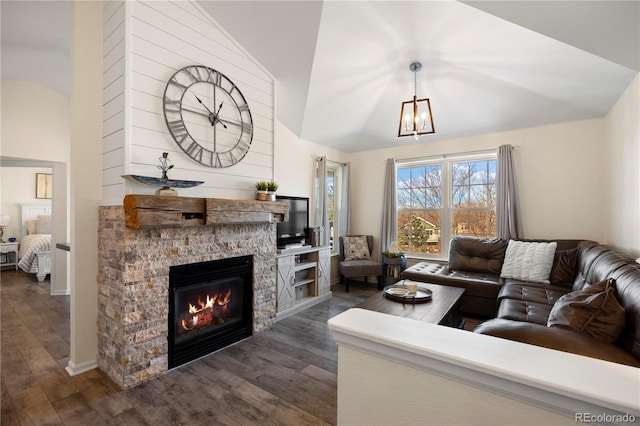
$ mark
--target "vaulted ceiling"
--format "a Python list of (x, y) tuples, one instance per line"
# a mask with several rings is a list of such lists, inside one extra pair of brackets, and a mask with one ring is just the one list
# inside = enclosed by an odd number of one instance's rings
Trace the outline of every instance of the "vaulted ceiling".
[(410, 64), (417, 60), (424, 65), (418, 76), (417, 95), (431, 99), (436, 134), (420, 136), (419, 143), (553, 123), (597, 117), (605, 115), (640, 69), (640, 3), (608, 1), (326, 1), (297, 2), (283, 1), (219, 2), (199, 1), (201, 5), (235, 38), (277, 78), (277, 117), (302, 138), (346, 151), (358, 151), (414, 143), (413, 138), (397, 138), (401, 102), (412, 98), (414, 87)]
[[(211, 16), (276, 78), (276, 117), (301, 138), (346, 151), (358, 151), (467, 136), (601, 116), (605, 115), (640, 70), (640, 1), (215, 1), (199, 0), (199, 4)], [(68, 94), (69, 74), (70, 2), (17, 2), (3, 0), (0, 4), (2, 19), (2, 79), (33, 79)], [(436, 133), (419, 138), (396, 138), (401, 102), (412, 98), (414, 85), (409, 63), (419, 60), (424, 66), (417, 76), (417, 94), (431, 99)]]

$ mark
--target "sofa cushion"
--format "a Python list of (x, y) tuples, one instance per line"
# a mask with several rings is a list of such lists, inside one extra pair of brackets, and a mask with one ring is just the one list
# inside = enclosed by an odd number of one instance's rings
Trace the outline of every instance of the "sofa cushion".
[(545, 303), (537, 303), (524, 300), (505, 299), (500, 302), (498, 310), (497, 318), (506, 319), (517, 321), (546, 325), (552, 306)]
[(576, 249), (572, 249), (570, 250), (556, 250), (549, 280), (552, 284), (565, 285), (570, 287), (576, 277), (578, 250)]
[(592, 285), (587, 285), (581, 290), (569, 293), (560, 298), (553, 306), (547, 323), (548, 327), (557, 327), (576, 331), (606, 342), (615, 342), (625, 326), (625, 316), (624, 309), (615, 298), (614, 280), (608, 279)]
[(464, 295), (469, 295), (496, 299), (501, 286), (500, 278), (494, 274), (451, 270), (446, 264), (441, 264), (433, 262), (421, 262), (403, 271), (401, 275), (402, 279), (409, 279), (417, 281), (464, 288), (466, 290)]
[(344, 238), (343, 243), (344, 247), (345, 261), (356, 260), (361, 260), (365, 259), (370, 260), (370, 256), (369, 249), (367, 241), (366, 236), (348, 236)]
[(509, 284), (503, 286), (499, 293), (498, 298), (499, 300), (508, 299), (512, 299), (545, 304), (553, 306), (557, 300), (571, 290), (561, 286), (541, 286), (522, 284)]
[(586, 280), (584, 276), (581, 271), (578, 271), (572, 285), (572, 291), (577, 291), (582, 289), (586, 284)]
[(524, 281), (548, 283), (551, 270), (557, 245), (555, 242), (548, 243), (534, 242), (529, 242), (510, 240), (507, 247), (504, 261), (501, 271), (500, 276), (504, 278), (512, 278)]
[(354, 277), (373, 276), (382, 276), (382, 264), (368, 259), (358, 259), (360, 260), (344, 261), (339, 263), (339, 270), (342, 275), (348, 278)]
[(416, 281), (456, 287), (465, 289), (463, 300), (462, 312), (466, 314), (475, 315), (486, 317), (496, 317), (497, 301), (496, 299), (502, 283), (498, 275), (489, 273), (458, 271), (451, 270), (446, 264), (431, 262), (421, 262), (403, 271), (400, 276), (404, 279), (408, 279)]
[(503, 240), (497, 239), (466, 237), (456, 237), (450, 242), (449, 261), (449, 268), (455, 270), (496, 274), (500, 274), (501, 269), (505, 253), (507, 242)]
[(617, 363), (640, 367), (640, 360), (634, 358), (631, 354), (615, 344), (599, 341), (587, 335), (555, 327), (518, 321), (514, 321), (503, 319), (494, 319), (484, 322), (477, 327), (474, 332), (521, 342), (548, 348), (582, 355)]
[(615, 278), (616, 295), (620, 304), (625, 310), (625, 317), (626, 326), (617, 342), (623, 348), (640, 360), (640, 264), (626, 254), (618, 252), (609, 246), (586, 244), (579, 245), (578, 269), (587, 282), (599, 282), (608, 278)]

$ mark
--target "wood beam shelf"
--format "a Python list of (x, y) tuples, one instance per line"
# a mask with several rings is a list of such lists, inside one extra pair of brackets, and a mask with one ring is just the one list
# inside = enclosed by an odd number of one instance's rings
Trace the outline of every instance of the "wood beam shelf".
[(248, 200), (238, 200), (151, 195), (129, 194), (124, 197), (124, 208), (126, 227), (136, 229), (145, 229), (161, 227), (183, 227), (228, 224), (280, 223), (288, 219), (288, 207), (286, 203), (280, 202)]

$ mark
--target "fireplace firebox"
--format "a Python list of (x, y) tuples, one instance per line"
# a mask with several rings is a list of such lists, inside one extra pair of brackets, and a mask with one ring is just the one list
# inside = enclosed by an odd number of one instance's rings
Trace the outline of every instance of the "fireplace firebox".
[(168, 367), (173, 368), (208, 354), (250, 336), (252, 332), (252, 302), (253, 260), (251, 255), (227, 259), (174, 266), (170, 268), (169, 275)]

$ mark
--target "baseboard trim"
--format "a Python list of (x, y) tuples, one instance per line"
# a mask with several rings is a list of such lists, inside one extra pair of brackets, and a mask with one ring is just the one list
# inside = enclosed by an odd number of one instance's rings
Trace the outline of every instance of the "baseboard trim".
[(89, 371), (98, 367), (96, 360), (92, 360), (77, 364), (70, 360), (66, 368), (65, 369), (70, 376), (73, 376)]
[(61, 296), (70, 295), (70, 292), (67, 290), (54, 290), (56, 291), (52, 291), (49, 293), (53, 296)]

